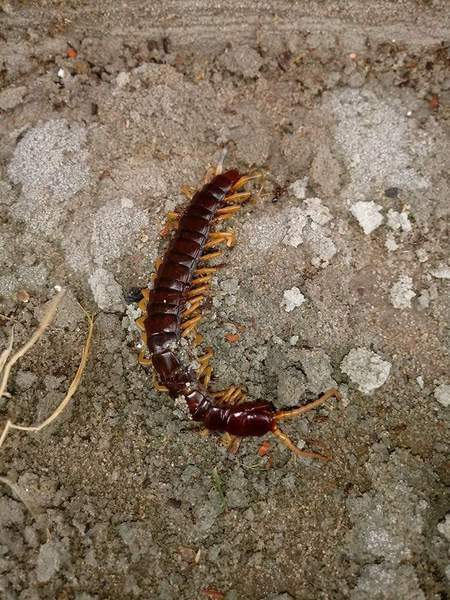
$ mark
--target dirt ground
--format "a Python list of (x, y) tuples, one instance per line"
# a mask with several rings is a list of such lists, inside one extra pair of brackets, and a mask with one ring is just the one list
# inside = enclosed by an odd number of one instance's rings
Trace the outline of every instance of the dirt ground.
[[(33, 510), (34, 517), (8, 485), (0, 488), (0, 596), (6, 600), (139, 598), (235, 600), (400, 599), (445, 599), (450, 577), (450, 517), (448, 500), (449, 320), (449, 236), (450, 15), (446, 1), (356, 2), (231, 1), (217, 4), (198, 0), (160, 2), (22, 2), (0, 1), (0, 349), (5, 349), (12, 324), (18, 346), (30, 337), (57, 285), (68, 290), (54, 323), (37, 347), (14, 367), (6, 396), (0, 399), (0, 415), (28, 425), (44, 420), (63, 398), (78, 365), (87, 330), (80, 304), (97, 315), (92, 353), (80, 389), (60, 419), (39, 434), (10, 433), (0, 451), (0, 474), (14, 482)], [(343, 397), (284, 425), (300, 447), (332, 453), (333, 461), (299, 460), (273, 438), (259, 451), (262, 439), (244, 440), (237, 455), (229, 454), (218, 436), (206, 436), (168, 396), (154, 392), (150, 374), (137, 363), (136, 305), (126, 303), (130, 287), (147, 285), (154, 260), (166, 246), (160, 235), (168, 211), (183, 203), (181, 185), (200, 185), (207, 169), (227, 146), (226, 166), (246, 171), (256, 166), (267, 174), (263, 194), (227, 223), (238, 235), (238, 244), (225, 255), (200, 330), (214, 350), (214, 386), (243, 385), (252, 399), (267, 399), (282, 408), (314, 399), (331, 386), (338, 385)]]

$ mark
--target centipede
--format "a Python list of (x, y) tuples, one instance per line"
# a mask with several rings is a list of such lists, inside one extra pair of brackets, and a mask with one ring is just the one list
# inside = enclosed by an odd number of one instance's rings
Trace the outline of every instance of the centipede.
[(142, 315), (135, 322), (141, 333), (142, 346), (138, 361), (145, 367), (153, 370), (153, 381), (157, 390), (169, 394), (172, 398), (183, 402), (192, 420), (201, 423), (209, 431), (222, 433), (239, 442), (241, 438), (273, 435), (298, 457), (331, 460), (331, 456), (299, 448), (280, 427), (280, 421), (300, 416), (320, 406), (333, 397), (339, 400), (339, 392), (332, 387), (319, 398), (306, 404), (286, 410), (278, 410), (271, 401), (264, 399), (248, 401), (241, 386), (232, 386), (222, 391), (214, 391), (211, 386), (213, 349), (208, 348), (195, 361), (186, 361), (185, 354), (186, 340), (190, 340), (192, 348), (201, 348), (203, 340), (198, 329), (206, 299), (211, 293), (210, 286), (220, 265), (214, 266), (226, 247), (230, 248), (236, 244), (234, 231), (223, 229), (223, 223), (234, 216), (255, 194), (246, 187), (263, 176), (260, 172), (240, 173), (236, 168), (224, 172), (221, 163), (204, 186), (197, 191), (186, 186), (181, 189), (190, 201), (183, 210), (170, 212), (164, 234), (171, 230), (172, 238), (164, 255), (155, 262), (155, 271), (148, 286), (140, 290), (139, 307)]

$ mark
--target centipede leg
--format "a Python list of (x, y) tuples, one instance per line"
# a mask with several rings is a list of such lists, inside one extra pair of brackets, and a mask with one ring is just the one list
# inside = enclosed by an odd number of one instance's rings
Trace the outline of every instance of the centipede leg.
[(153, 370), (152, 376), (152, 380), (153, 386), (154, 387), (156, 391), (161, 392), (167, 393), (169, 391), (167, 387), (159, 383), (156, 372)]
[(231, 218), (234, 214), (240, 210), (240, 206), (238, 205), (230, 205), (232, 206), (227, 206), (218, 210), (216, 213), (215, 222), (217, 222)]
[(138, 358), (138, 362), (142, 365), (146, 367), (150, 366), (152, 363), (151, 359), (147, 356), (146, 355), (147, 349), (145, 348), (140, 351)]
[(196, 190), (195, 188), (191, 186), (183, 185), (180, 190), (183, 195), (190, 201), (191, 201), (196, 192)]
[(218, 232), (211, 232), (209, 235), (209, 241), (205, 244), (204, 248), (207, 249), (214, 247), (224, 242), (226, 243), (227, 247), (231, 247), (235, 245), (236, 239), (234, 232), (230, 231)]
[(304, 458), (312, 458), (319, 459), (323, 461), (331, 461), (333, 457), (324, 455), (310, 451), (304, 451), (299, 449), (295, 444), (282, 430), (277, 427), (273, 430), (273, 434), (288, 448), (297, 456)]
[(180, 334), (184, 337), (185, 337), (195, 329), (201, 319), (201, 315), (198, 315), (182, 323), (181, 327), (182, 333)]
[(171, 232), (177, 229), (181, 216), (182, 215), (174, 211), (169, 211), (166, 216), (166, 221), (162, 228), (160, 233), (163, 238), (168, 236)]
[[(275, 423), (279, 421), (295, 417), (306, 413), (323, 404), (332, 397), (334, 397), (339, 400), (342, 399), (338, 389), (332, 388), (318, 399), (304, 406), (286, 411), (278, 411), (274, 416)], [(326, 461), (331, 460), (331, 457), (312, 452), (300, 450), (284, 432), (276, 426), (272, 433), (279, 438), (282, 443), (298, 456), (305, 458), (317, 458)]]
[(252, 196), (252, 192), (239, 192), (225, 197), (225, 202), (228, 203), (237, 204), (241, 204), (246, 201)]
[(324, 403), (332, 397), (334, 397), (338, 400), (341, 400), (341, 395), (337, 389), (331, 388), (317, 400), (311, 402), (304, 406), (298, 408), (292, 409), (285, 411), (278, 411), (274, 416), (275, 422), (291, 418), (293, 418), (306, 413), (316, 408)]
[(259, 172), (257, 172), (252, 175), (248, 175), (242, 176), (233, 186), (231, 190), (236, 191), (240, 189), (250, 181), (257, 179), (261, 179), (263, 177), (263, 173)]

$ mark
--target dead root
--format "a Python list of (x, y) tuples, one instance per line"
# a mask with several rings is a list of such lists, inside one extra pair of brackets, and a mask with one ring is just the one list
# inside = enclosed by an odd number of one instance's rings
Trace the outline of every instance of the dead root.
[[(65, 293), (62, 289), (50, 302), (37, 329), (28, 341), (15, 353), (11, 356), (14, 339), (14, 327), (11, 328), (10, 338), (7, 348), (0, 354), (0, 396), (12, 397), (6, 390), (12, 367), (27, 352), (34, 346), (54, 319), (56, 311)], [(37, 432), (47, 427), (64, 411), (77, 389), (79, 385), (88, 360), (91, 348), (94, 324), (93, 317), (82, 308), (88, 322), (88, 331), (79, 366), (64, 398), (51, 415), (42, 422), (35, 425), (25, 425), (17, 424), (8, 419), (5, 424), (0, 436), (0, 449), (11, 429), (28, 432)], [(35, 519), (38, 515), (33, 503), (28, 500), (25, 495), (15, 483), (6, 477), (1, 476), (0, 481), (8, 486), (20, 498)]]

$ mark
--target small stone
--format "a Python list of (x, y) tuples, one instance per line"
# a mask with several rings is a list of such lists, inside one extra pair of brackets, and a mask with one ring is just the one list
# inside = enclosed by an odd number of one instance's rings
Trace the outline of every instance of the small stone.
[(416, 295), (412, 288), (413, 284), (412, 278), (403, 274), (396, 283), (392, 287), (390, 291), (390, 296), (391, 302), (394, 308), (400, 309), (411, 308), (411, 301)]
[(30, 389), (36, 381), (37, 377), (30, 371), (25, 371), (19, 370), (16, 375), (15, 382), (16, 385), (19, 390), (24, 391)]
[(424, 387), (424, 380), (422, 376), (418, 376), (416, 379), (416, 381), (420, 388), (423, 389)]
[(439, 522), (437, 526), (438, 531), (450, 542), (450, 513), (448, 513), (443, 521)]
[(305, 199), (306, 195), (306, 191), (308, 182), (308, 177), (304, 177), (304, 178), (297, 180), (290, 185), (289, 190), (292, 192), (296, 199), (301, 200)]
[(116, 83), (119, 88), (123, 88), (127, 86), (130, 80), (130, 74), (126, 72), (121, 72), (117, 75), (116, 79)]
[(297, 287), (294, 286), (293, 288), (284, 291), (283, 296), (283, 300), (280, 305), (285, 307), (286, 312), (291, 312), (296, 308), (302, 305), (307, 300)]
[(351, 206), (350, 211), (357, 220), (366, 235), (370, 234), (380, 226), (383, 221), (383, 216), (379, 213), (382, 207), (372, 201), (358, 201)]
[(387, 236), (386, 243), (385, 241), (385, 246), (389, 252), (391, 252), (397, 250), (399, 246), (398, 245), (395, 240), (392, 236)]
[(429, 259), (428, 254), (425, 249), (421, 248), (420, 248), (416, 251), (416, 255), (420, 263), (426, 262)]
[(450, 279), (450, 267), (446, 266), (442, 266), (438, 268), (432, 271), (431, 270), (431, 275), (436, 278), (443, 279)]
[(96, 302), (101, 310), (116, 312), (121, 312), (124, 308), (124, 303), (121, 286), (117, 283), (112, 274), (105, 270), (106, 269), (98, 268), (89, 278), (89, 283)]
[(421, 309), (425, 309), (429, 307), (430, 303), (430, 296), (428, 290), (423, 290), (421, 294), (418, 299), (418, 304)]
[(387, 223), (390, 228), (395, 231), (400, 230), (407, 232), (411, 231), (412, 227), (411, 223), (409, 220), (407, 212), (402, 212), (400, 213), (391, 209), (387, 213)]
[(5, 111), (10, 110), (21, 104), (23, 102), (23, 98), (26, 92), (26, 87), (21, 86), (19, 87), (9, 87), (4, 90), (0, 93), (0, 109)]
[(48, 582), (57, 573), (61, 566), (62, 560), (60, 544), (56, 542), (48, 542), (42, 545), (39, 552), (36, 568), (36, 577), (38, 582), (43, 583)]
[(290, 337), (289, 341), (290, 345), (295, 346), (297, 343), (299, 339), (299, 337), (298, 335), (294, 335)]
[(389, 362), (382, 360), (380, 356), (375, 353), (364, 348), (357, 348), (351, 350), (342, 362), (340, 367), (342, 372), (348, 375), (351, 381), (358, 386), (359, 390), (364, 393), (370, 394), (376, 389), (383, 385), (387, 380), (392, 366)]
[(450, 384), (441, 384), (435, 388), (434, 393), (435, 398), (442, 406), (446, 407), (450, 407)]

